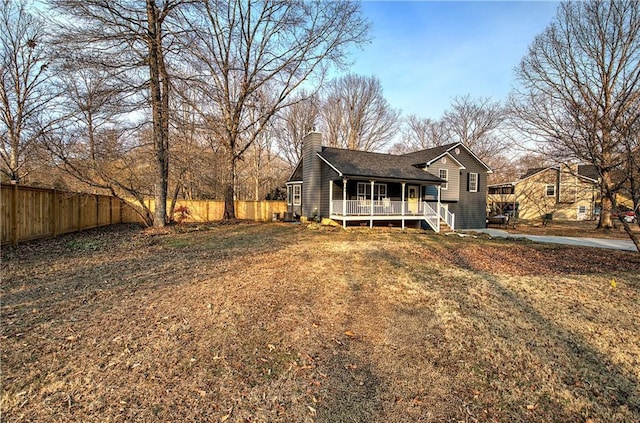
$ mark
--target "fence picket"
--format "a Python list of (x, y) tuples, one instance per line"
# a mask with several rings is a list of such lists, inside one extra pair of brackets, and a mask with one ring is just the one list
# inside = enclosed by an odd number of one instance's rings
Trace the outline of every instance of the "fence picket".
[[(16, 243), (39, 238), (48, 237), (119, 223), (143, 223), (141, 217), (135, 212), (136, 204), (105, 195), (69, 192), (53, 189), (17, 185), (1, 184), (1, 210), (2, 244)], [(286, 201), (236, 201), (236, 217), (241, 220), (269, 221), (275, 213), (282, 217), (287, 209)], [(203, 200), (177, 200), (176, 209), (182, 206), (190, 211), (184, 222), (205, 222), (222, 220), (225, 201)], [(154, 209), (153, 199), (145, 201), (150, 208)]]

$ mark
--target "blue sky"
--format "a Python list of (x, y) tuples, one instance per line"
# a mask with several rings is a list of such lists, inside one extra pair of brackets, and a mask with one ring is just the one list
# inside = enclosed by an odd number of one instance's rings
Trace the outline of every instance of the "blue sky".
[(363, 1), (362, 6), (365, 15), (372, 23), (372, 42), (361, 49), (355, 50), (352, 57), (354, 63), (349, 72), (364, 75), (376, 75), (381, 81), (385, 96), (392, 106), (402, 110), (403, 115), (414, 114), (423, 117), (439, 118), (449, 106), (454, 96), (469, 94), (473, 97), (488, 96), (496, 100), (505, 100), (514, 81), (513, 70), (525, 54), (530, 43), (553, 19), (558, 3), (538, 1), (525, 2), (519, 1), (469, 2), (447, 1), (434, 2), (420, 1)]

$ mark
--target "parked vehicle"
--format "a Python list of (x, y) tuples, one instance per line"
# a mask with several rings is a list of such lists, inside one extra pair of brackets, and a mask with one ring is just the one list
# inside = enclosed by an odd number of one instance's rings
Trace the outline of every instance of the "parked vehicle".
[(625, 211), (627, 212), (613, 213), (611, 218), (618, 219), (621, 217), (625, 222), (630, 223), (636, 223), (637, 221), (637, 216), (634, 211)]

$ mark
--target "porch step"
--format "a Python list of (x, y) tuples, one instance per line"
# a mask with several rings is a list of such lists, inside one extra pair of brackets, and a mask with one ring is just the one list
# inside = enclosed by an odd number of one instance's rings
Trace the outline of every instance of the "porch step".
[(449, 232), (455, 232), (445, 221), (441, 219), (440, 224), (440, 233)]
[(442, 219), (440, 219), (439, 230), (440, 233), (452, 232), (456, 232)]

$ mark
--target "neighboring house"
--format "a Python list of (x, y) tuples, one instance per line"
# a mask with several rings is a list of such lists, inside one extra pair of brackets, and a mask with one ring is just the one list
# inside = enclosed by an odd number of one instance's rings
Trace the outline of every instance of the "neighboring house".
[(598, 175), (594, 165), (573, 165), (569, 167), (563, 165), (529, 169), (516, 182), (489, 185), (488, 190), (488, 205), (490, 214), (511, 214), (514, 210), (518, 218), (529, 220), (534, 219), (540, 219), (547, 215), (551, 214), (554, 220), (585, 220), (594, 218), (599, 204), (599, 190)]
[(340, 222), (346, 227), (349, 223), (364, 224), (395, 224), (429, 227), (438, 233), (445, 223), (452, 229), (472, 229), (485, 227), (487, 174), (492, 170), (460, 142), (404, 155), (396, 155), (323, 147), (321, 133), (311, 132), (304, 138), (302, 159), (298, 164), (287, 182), (288, 211), (307, 219), (317, 219), (327, 217)]

